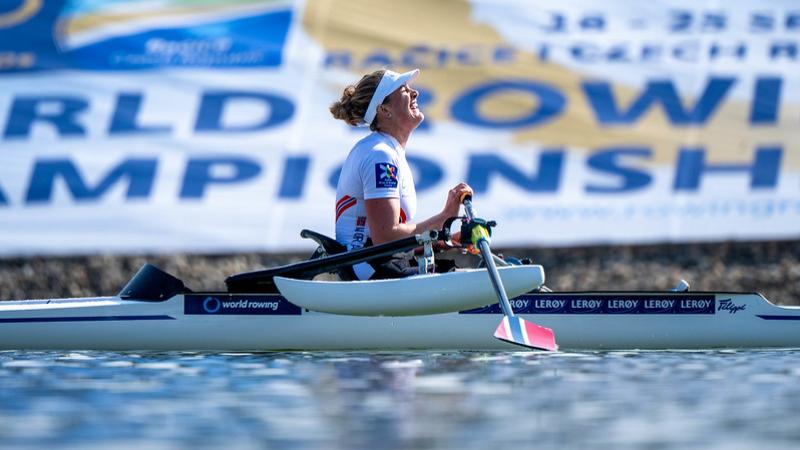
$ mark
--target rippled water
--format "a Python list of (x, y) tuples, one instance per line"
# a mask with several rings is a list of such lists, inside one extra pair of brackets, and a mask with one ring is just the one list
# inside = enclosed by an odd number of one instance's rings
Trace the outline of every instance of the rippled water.
[(431, 353), (196, 353), (20, 352), (0, 352), (0, 447), (48, 448), (54, 444), (71, 448), (211, 448), (354, 449), (429, 448), (488, 449), (510, 444), (518, 448), (788, 448), (800, 445), (800, 351), (617, 352), (552, 354), (463, 352)]

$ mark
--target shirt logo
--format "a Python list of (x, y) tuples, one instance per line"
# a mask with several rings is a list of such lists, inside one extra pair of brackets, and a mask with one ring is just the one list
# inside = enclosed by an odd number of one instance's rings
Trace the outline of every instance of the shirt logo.
[(395, 165), (388, 163), (379, 163), (375, 165), (376, 177), (376, 188), (397, 188), (398, 184), (398, 170)]

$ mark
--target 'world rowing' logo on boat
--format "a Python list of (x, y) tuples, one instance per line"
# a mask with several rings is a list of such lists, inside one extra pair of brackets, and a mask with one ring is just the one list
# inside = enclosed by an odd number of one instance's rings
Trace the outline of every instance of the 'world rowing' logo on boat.
[(301, 309), (297, 306), (276, 295), (233, 295), (221, 293), (217, 295), (186, 295), (184, 303), (184, 314), (191, 315), (213, 315), (217, 316), (238, 315), (301, 315)]

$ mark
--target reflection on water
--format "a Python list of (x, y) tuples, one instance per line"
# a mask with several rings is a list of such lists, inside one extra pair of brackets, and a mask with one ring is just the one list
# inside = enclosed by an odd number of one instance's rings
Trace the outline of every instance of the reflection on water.
[(0, 447), (34, 447), (113, 448), (139, 446), (151, 448), (195, 447), (361, 449), (410, 448), (488, 449), (508, 444), (524, 448), (687, 448), (792, 448), (800, 443), (800, 351), (711, 351), (707, 352), (500, 353), (474, 352), (416, 353), (230, 353), (0, 352)]

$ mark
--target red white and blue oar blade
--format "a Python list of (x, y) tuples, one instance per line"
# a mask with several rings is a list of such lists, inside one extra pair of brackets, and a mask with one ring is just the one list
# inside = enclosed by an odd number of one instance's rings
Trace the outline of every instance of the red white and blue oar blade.
[(534, 324), (516, 316), (511, 317), (505, 316), (494, 333), (495, 338), (514, 344), (530, 348), (551, 351), (555, 351), (559, 348), (556, 343), (554, 334), (551, 329)]

